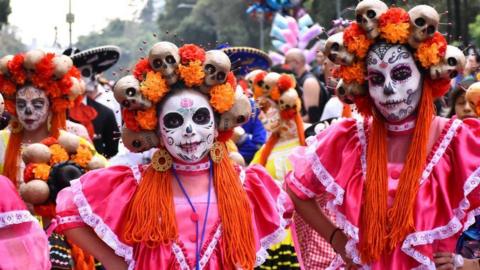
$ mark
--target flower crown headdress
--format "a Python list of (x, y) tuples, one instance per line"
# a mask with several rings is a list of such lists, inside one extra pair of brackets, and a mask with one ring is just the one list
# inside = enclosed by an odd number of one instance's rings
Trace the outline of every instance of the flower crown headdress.
[(122, 131), (122, 138), (127, 148), (134, 152), (145, 151), (158, 145), (158, 140), (154, 131), (157, 125), (157, 105), (174, 86), (182, 84), (190, 88), (196, 89), (209, 96), (209, 101), (214, 111), (221, 115), (218, 129), (221, 133), (219, 140), (226, 140), (232, 133), (233, 128), (247, 122), (251, 113), (251, 108), (247, 97), (240, 91), (236, 91), (236, 80), (231, 70), (231, 63), (227, 55), (219, 50), (206, 51), (197, 45), (191, 44), (186, 44), (179, 48), (173, 43), (163, 41), (154, 44), (150, 50), (147, 58), (140, 59), (136, 64), (131, 75), (126, 76), (117, 81), (114, 87), (114, 95), (116, 99), (122, 106), (122, 115), (125, 122), (125, 126)]
[(429, 71), (426, 77), (434, 86), (434, 97), (442, 96), (448, 89), (449, 80), (462, 71), (465, 63), (465, 58), (461, 50), (453, 46), (447, 45), (447, 41), (442, 34), (438, 32), (440, 16), (434, 8), (426, 5), (418, 5), (407, 11), (398, 7), (389, 7), (380, 0), (364, 0), (357, 5), (355, 10), (356, 20), (342, 32), (330, 36), (326, 42), (324, 52), (329, 59), (340, 67), (334, 70), (333, 76), (340, 79), (336, 92), (341, 100), (350, 104), (354, 103), (359, 107), (359, 111), (367, 115), (371, 114), (370, 109), (366, 105), (365, 99), (367, 95), (366, 84), (366, 69), (365, 58), (370, 48), (376, 43), (382, 41), (393, 44), (409, 45), (414, 51), (414, 57), (424, 69)]
[(7, 112), (16, 117), (15, 100), (15, 93), (22, 87), (28, 84), (46, 92), (47, 96), (51, 102), (51, 110), (56, 113), (65, 112), (72, 104), (70, 103), (84, 91), (79, 81), (80, 75), (77, 69), (73, 66), (73, 62), (68, 56), (51, 53), (47, 53), (37, 49), (25, 53), (21, 53), (14, 55), (7, 55), (0, 59), (0, 93), (5, 97), (5, 108)]

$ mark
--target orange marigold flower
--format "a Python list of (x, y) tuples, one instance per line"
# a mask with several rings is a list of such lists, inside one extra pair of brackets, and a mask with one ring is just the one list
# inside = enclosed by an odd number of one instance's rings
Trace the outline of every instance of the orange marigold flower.
[(52, 144), (57, 144), (58, 142), (56, 138), (52, 136), (48, 137), (42, 140), (41, 143), (46, 145), (49, 146), (54, 145)]
[(237, 85), (237, 81), (233, 72), (231, 71), (230, 71), (227, 76), (226, 82), (228, 82), (232, 87), (233, 88), (235, 89)]
[(210, 88), (210, 103), (215, 110), (220, 113), (223, 113), (229, 110), (233, 107), (235, 100), (235, 92), (229, 83), (225, 83), (224, 84), (216, 85)]
[(180, 64), (179, 67), (179, 74), (185, 83), (186, 87), (192, 87), (201, 85), (203, 83), (205, 75), (202, 64), (199, 60), (196, 60), (191, 62), (187, 65)]
[(52, 78), (54, 71), (54, 65), (52, 60), (56, 54), (52, 53), (48, 53), (36, 64), (35, 69), (35, 75), (39, 77), (42, 80), (49, 80)]
[(152, 107), (144, 111), (137, 111), (135, 118), (137, 121), (140, 127), (145, 130), (155, 130), (157, 123), (157, 112), (155, 107)]
[(186, 44), (179, 48), (179, 54), (181, 59), (181, 63), (185, 65), (189, 63), (190, 62), (196, 61), (200, 61), (202, 64), (205, 60), (205, 50), (198, 46), (194, 44)]
[(357, 62), (349, 66), (341, 66), (338, 70), (338, 76), (340, 76), (347, 83), (356, 82), (360, 84), (364, 83), (365, 77), (365, 66), (364, 62)]
[(284, 92), (291, 88), (294, 88), (296, 83), (294, 78), (292, 76), (285, 74), (281, 74), (277, 82), (278, 87), (280, 91), (281, 92), (283, 93)]
[(400, 8), (391, 8), (379, 17), (379, 28), (381, 37), (385, 39), (387, 42), (394, 43), (398, 43), (402, 44), (407, 43), (410, 32), (410, 19), (408, 13), (404, 9)]
[(50, 172), (51, 167), (47, 164), (43, 163), (38, 163), (40, 164), (36, 164), (35, 168), (33, 170), (34, 177), (35, 179), (48, 180), (48, 179)]
[(141, 131), (141, 129), (135, 117), (135, 112), (125, 108), (123, 109), (122, 110), (122, 119), (124, 120), (125, 124), (126, 127), (131, 130), (137, 132)]
[(24, 176), (23, 176), (25, 184), (26, 183), (30, 182), (29, 181), (34, 179), (34, 175), (33, 171), (36, 166), (36, 164), (34, 163), (30, 163), (28, 164), (27, 164), (24, 170)]
[(443, 58), (446, 52), (447, 45), (447, 41), (440, 33), (436, 32), (432, 38), (428, 39), (420, 44), (416, 51), (415, 55), (416, 57), (424, 68), (428, 68), (439, 63)]
[(141, 83), (140, 88), (141, 93), (148, 99), (154, 103), (157, 103), (169, 90), (168, 86), (165, 80), (159, 72), (149, 71), (146, 75), (146, 79)]
[(373, 43), (373, 40), (370, 40), (366, 35), (365, 31), (354, 21), (350, 26), (345, 29), (343, 38), (345, 46), (349, 52), (355, 54), (359, 58), (363, 58), (367, 55), (368, 50)]
[(142, 59), (137, 62), (133, 71), (133, 74), (137, 80), (142, 81), (145, 79), (145, 74), (146, 74), (151, 71), (152, 71), (152, 69), (149, 63), (148, 59), (144, 58), (145, 59)]
[(53, 165), (59, 163), (64, 162), (69, 160), (69, 156), (65, 149), (60, 145), (58, 144), (54, 144), (49, 147), (51, 154), (50, 164)]
[(278, 87), (279, 86), (274, 86), (271, 90), (270, 94), (270, 98), (275, 101), (278, 101), (280, 99), (281, 95), (280, 91)]
[(81, 143), (77, 149), (76, 152), (76, 154), (72, 155), (72, 161), (74, 162), (83, 168), (85, 168), (88, 164), (92, 158), (93, 156), (92, 150), (90, 149), (88, 145)]
[(260, 72), (260, 73), (256, 75), (253, 81), (253, 90), (254, 98), (257, 98), (262, 96), (263, 94), (263, 90), (262, 88), (264, 81), (263, 81), (265, 77), (267, 74), (267, 72), (263, 71)]

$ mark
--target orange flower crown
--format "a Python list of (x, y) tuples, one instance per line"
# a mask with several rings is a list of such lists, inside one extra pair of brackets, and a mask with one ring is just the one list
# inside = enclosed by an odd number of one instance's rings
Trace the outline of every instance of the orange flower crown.
[[(439, 87), (435, 91), (434, 96), (441, 96), (447, 92), (450, 78), (461, 72), (465, 62), (465, 58), (463, 54), (458, 48), (448, 45), (446, 40), (442, 34), (438, 32), (440, 16), (434, 8), (426, 5), (415, 6), (408, 11), (398, 7), (389, 7), (380, 0), (367, 0), (359, 3), (355, 10), (356, 20), (342, 32), (331, 36), (327, 39), (324, 52), (328, 59), (341, 66), (333, 71), (333, 76), (341, 80), (337, 87), (337, 96), (346, 103), (355, 103), (362, 114), (371, 116), (371, 102), (367, 102), (368, 97), (365, 57), (372, 45), (378, 42), (387, 42), (393, 44), (400, 44), (410, 46), (414, 51), (414, 57), (425, 71), (430, 71), (426, 75), (426, 80)], [(449, 65), (455, 68), (441, 68)]]
[(72, 61), (68, 56), (62, 55), (56, 55), (52, 53), (47, 53), (40, 50), (33, 50), (28, 52), (5, 56), (0, 59), (0, 93), (5, 99), (5, 108), (11, 115), (16, 116), (15, 103), (15, 93), (22, 87), (29, 84), (41, 90), (45, 91), (51, 102), (51, 110), (55, 112), (64, 112), (72, 105), (72, 101), (82, 93), (83, 89), (80, 83), (80, 73), (73, 65)]
[[(116, 99), (122, 106), (122, 113), (125, 124), (125, 128), (142, 136), (148, 133), (153, 133), (157, 126), (157, 105), (173, 87), (183, 87), (196, 89), (209, 97), (210, 103), (215, 112), (219, 113), (221, 118), (229, 112), (229, 118), (242, 111), (234, 108), (240, 98), (247, 99), (244, 94), (236, 93), (236, 79), (230, 70), (231, 63), (227, 55), (219, 50), (206, 51), (202, 48), (193, 44), (186, 44), (179, 48), (175, 44), (163, 41), (153, 45), (149, 52), (148, 57), (139, 59), (132, 71), (132, 75), (128, 75), (118, 80), (114, 88), (114, 95)], [(248, 118), (242, 117), (243, 121), (229, 121), (229, 124), (223, 125), (219, 128), (220, 132), (230, 133), (233, 128), (247, 122)], [(144, 151), (144, 148), (138, 149), (132, 146), (126, 145), (132, 152)]]

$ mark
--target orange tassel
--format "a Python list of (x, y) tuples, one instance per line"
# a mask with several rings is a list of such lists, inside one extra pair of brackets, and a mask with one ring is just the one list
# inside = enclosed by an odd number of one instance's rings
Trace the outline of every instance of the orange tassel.
[(21, 144), (23, 135), (23, 131), (18, 133), (11, 133), (8, 142), (7, 147), (4, 158), (5, 162), (4, 163), (3, 171), (3, 175), (11, 180), (13, 184), (17, 187), (17, 175), (19, 166), (20, 152)]
[(66, 239), (69, 244), (71, 247), (71, 255), (75, 265), (74, 264), (74, 269), (77, 270), (95, 270), (95, 262), (94, 257), (90, 255), (72, 242), (67, 239)]

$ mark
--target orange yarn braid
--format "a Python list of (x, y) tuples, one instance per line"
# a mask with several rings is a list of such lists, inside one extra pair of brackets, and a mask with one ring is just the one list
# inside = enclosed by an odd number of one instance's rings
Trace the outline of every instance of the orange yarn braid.
[(19, 155), (21, 148), (21, 144), (23, 135), (23, 131), (17, 133), (11, 133), (8, 142), (7, 147), (4, 158), (3, 175), (11, 180), (17, 188), (17, 176), (19, 165)]
[(279, 136), (278, 132), (273, 132), (275, 133), (272, 133), (266, 142), (260, 154), (259, 164), (265, 167), (269, 156), (274, 147), (278, 141), (279, 140)]
[(95, 264), (94, 257), (90, 255), (86, 252), (67, 239), (66, 239), (69, 244), (71, 247), (71, 255), (73, 260), (75, 264), (74, 269), (77, 270), (94, 270), (95, 268)]
[[(214, 163), (214, 184), (217, 197), (219, 213), (223, 229), (222, 236), (222, 247), (227, 261), (232, 263), (231, 268), (239, 267), (242, 269), (253, 269), (256, 259), (255, 244), (252, 220), (252, 213), (250, 204), (239, 177), (228, 156), (225, 153), (219, 163)], [(227, 150), (226, 145), (222, 143), (224, 154)]]
[(305, 146), (306, 145), (305, 141), (304, 128), (303, 121), (302, 117), (298, 111), (297, 114), (295, 116), (295, 122), (297, 129), (297, 133), (299, 142), (301, 146)]
[(150, 247), (155, 247), (162, 243), (167, 244), (177, 239), (178, 234), (176, 224), (173, 200), (172, 177), (170, 171), (164, 172), (158, 172), (150, 165), (145, 172), (137, 189), (127, 209), (123, 235), (124, 240), (130, 243), (145, 243)]
[(387, 152), (386, 129), (382, 120), (374, 116), (371, 131), (369, 135), (367, 150), (367, 177), (365, 185), (364, 201), (361, 212), (360, 237), (359, 247), (363, 263), (370, 263), (378, 259), (383, 252), (392, 250), (410, 233), (414, 230), (414, 221), (413, 217), (414, 205), (419, 185), (419, 181), (426, 162), (430, 126), (434, 115), (432, 88), (426, 81), (423, 85), (422, 95), (412, 141), (409, 147), (404, 167), (401, 173), (398, 187), (392, 208), (387, 209), (388, 178), (387, 171)]
[(52, 116), (50, 124), (51, 124), (50, 133), (52, 137), (58, 138), (60, 134), (60, 130), (66, 130), (66, 112), (64, 109), (63, 111), (55, 112), (52, 113)]

